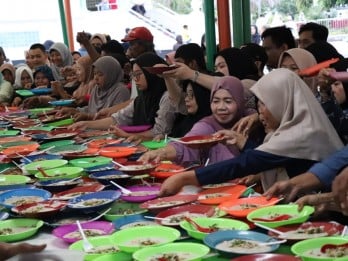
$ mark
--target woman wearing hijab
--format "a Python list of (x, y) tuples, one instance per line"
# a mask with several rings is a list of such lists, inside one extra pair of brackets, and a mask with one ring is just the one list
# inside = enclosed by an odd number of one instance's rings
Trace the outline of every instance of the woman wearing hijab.
[[(295, 73), (285, 69), (276, 69), (259, 80), (251, 89), (258, 99), (258, 109), (261, 121), (265, 129), (266, 136), (262, 144), (254, 149), (245, 149), (237, 158), (228, 160), (193, 171), (189, 171), (169, 178), (162, 184), (161, 195), (173, 194), (177, 192), (185, 185), (201, 185), (213, 183), (218, 183), (255, 173), (261, 173), (262, 189), (267, 190), (274, 182), (290, 178), (306, 171), (310, 166), (326, 157), (343, 146), (340, 139), (320, 106), (307, 86)], [(223, 133), (228, 137), (234, 137), (225, 130)]]
[[(56, 85), (56, 82), (52, 84), (53, 91), (62, 99), (74, 99), (74, 105), (78, 107), (82, 107), (87, 105), (90, 98), (91, 91), (95, 84), (93, 79), (92, 64), (92, 59), (87, 55), (78, 59), (73, 67), (76, 69), (77, 81), (80, 83), (78, 87), (72, 94), (68, 93), (60, 83)], [(69, 111), (67, 108), (63, 108), (60, 113), (65, 115)]]
[(186, 135), (190, 131), (194, 124), (200, 120), (204, 117), (211, 115), (210, 102), (210, 91), (207, 89), (197, 84), (190, 81), (185, 81), (183, 84), (183, 90), (185, 94), (185, 114), (178, 112), (175, 119), (172, 130), (170, 134), (171, 137), (182, 137)]
[(16, 88), (14, 89), (30, 89), (32, 85), (34, 80), (32, 70), (26, 65), (25, 65), (18, 67), (16, 70), (14, 87)]
[(94, 121), (84, 121), (73, 124), (70, 128), (75, 129), (93, 128), (94, 129), (108, 129), (112, 125), (116, 125), (115, 130), (118, 136), (126, 137), (133, 136), (116, 127), (125, 125), (132, 126), (148, 126), (149, 130), (139, 133), (138, 135), (145, 139), (152, 139), (153, 137), (161, 134), (170, 133), (174, 119), (174, 108), (170, 105), (166, 91), (166, 87), (163, 79), (154, 74), (151, 74), (143, 68), (146, 67), (151, 67), (160, 63), (165, 64), (165, 62), (162, 58), (151, 52), (140, 55), (134, 61), (132, 76), (135, 82), (139, 92), (139, 94), (128, 106), (114, 114), (110, 117)]
[[(192, 128), (185, 136), (186, 137), (198, 135), (210, 135), (224, 129), (230, 129), (245, 113), (244, 107), (243, 88), (241, 81), (234, 77), (228, 76), (225, 77), (221, 77), (214, 85), (210, 95), (210, 107), (213, 115), (205, 117), (196, 123)], [(235, 156), (239, 155), (239, 151), (235, 145), (225, 145), (221, 143), (207, 149), (196, 149), (190, 148), (181, 143), (176, 142), (172, 142), (164, 148), (145, 153), (139, 160), (146, 162), (154, 160), (173, 160), (178, 163), (197, 161), (205, 162), (209, 157), (210, 163), (214, 163), (228, 159), (234, 158)], [(186, 104), (190, 105), (191, 100), (188, 96), (189, 92), (188, 91), (185, 100)], [(192, 99), (197, 101), (197, 97), (192, 97)]]
[(0, 66), (0, 71), (3, 75), (3, 78), (7, 81), (11, 83), (13, 85), (15, 82), (15, 74), (16, 68), (11, 64), (4, 64)]
[[(309, 52), (307, 50), (300, 48), (292, 48), (282, 53), (279, 59), (278, 68), (286, 68), (298, 74), (299, 71), (313, 66), (317, 64), (315, 57)], [(315, 96), (319, 95), (318, 94), (317, 87), (317, 81), (316, 77), (304, 77), (303, 79), (312, 91)]]
[(13, 87), (10, 83), (3, 79), (3, 76), (0, 72), (0, 105), (9, 105), (12, 99), (12, 96), (14, 91)]
[(57, 42), (52, 45), (49, 50), (49, 55), (51, 63), (51, 67), (55, 81), (62, 81), (64, 84), (64, 78), (61, 73), (61, 69), (65, 67), (66, 66), (71, 66), (73, 63), (73, 58), (69, 49), (64, 43)]
[(95, 87), (92, 88), (90, 95), (89, 101), (87, 106), (80, 108), (76, 110), (72, 109), (64, 110), (64, 109), (59, 113), (63, 114), (67, 113), (68, 110), (70, 114), (74, 114), (75, 121), (82, 120), (92, 120), (97, 112), (104, 108), (107, 108), (112, 106), (123, 102), (129, 100), (130, 94), (127, 88), (123, 83), (123, 71), (120, 65), (116, 59), (110, 56), (103, 56), (93, 63), (94, 79)]

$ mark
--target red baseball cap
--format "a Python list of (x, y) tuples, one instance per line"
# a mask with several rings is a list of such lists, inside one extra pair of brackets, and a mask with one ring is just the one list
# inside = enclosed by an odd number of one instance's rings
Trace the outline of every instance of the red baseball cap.
[(127, 35), (124, 39), (122, 39), (123, 42), (127, 42), (135, 40), (143, 40), (151, 42), (153, 42), (153, 36), (149, 30), (145, 27), (136, 27), (132, 29), (131, 29)]

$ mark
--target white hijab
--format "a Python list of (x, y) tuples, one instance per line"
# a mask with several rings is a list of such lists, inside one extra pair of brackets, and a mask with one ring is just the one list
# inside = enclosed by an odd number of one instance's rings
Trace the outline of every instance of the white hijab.
[[(287, 69), (276, 69), (263, 77), (250, 89), (265, 105), (275, 119), (280, 122), (279, 127), (273, 132), (267, 134), (263, 144), (255, 149), (281, 156), (319, 161), (324, 159), (334, 152), (343, 147), (342, 143), (334, 128), (331, 124), (325, 113), (306, 84), (294, 73)], [(265, 190), (278, 180), (286, 178), (283, 171), (275, 170), (263, 172), (263, 184)], [(275, 174), (283, 172), (279, 177)]]
[(25, 65), (18, 67), (16, 70), (15, 77), (15, 81), (14, 86), (16, 89), (20, 89), (25, 87), (23, 85), (22, 87), (21, 80), (22, 74), (25, 70), (28, 73), (31, 79), (32, 83), (34, 82), (33, 76), (33, 72), (32, 71), (27, 65)]

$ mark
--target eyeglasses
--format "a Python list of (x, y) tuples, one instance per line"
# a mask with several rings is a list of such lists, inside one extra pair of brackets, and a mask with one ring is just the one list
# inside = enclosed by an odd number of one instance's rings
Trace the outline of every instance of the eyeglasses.
[(142, 71), (134, 71), (134, 72), (130, 74), (130, 78), (136, 80), (134, 81), (139, 81), (140, 77), (143, 73)]
[(192, 100), (194, 98), (194, 94), (193, 91), (189, 91), (187, 92), (186, 92), (184, 96), (186, 100), (187, 97), (188, 100)]

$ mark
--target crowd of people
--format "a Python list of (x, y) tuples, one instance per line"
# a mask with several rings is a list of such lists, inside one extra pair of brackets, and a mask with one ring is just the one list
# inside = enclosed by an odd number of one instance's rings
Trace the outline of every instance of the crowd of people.
[[(186, 185), (201, 185), (219, 183), (238, 178), (244, 184), (261, 183), (264, 195), (270, 198), (274, 196), (284, 197), (284, 202), (297, 201), (301, 207), (306, 204), (313, 205), (322, 213), (334, 212), (348, 215), (348, 137), (348, 83), (333, 79), (331, 72), (348, 70), (348, 60), (338, 53), (334, 47), (327, 42), (328, 28), (315, 23), (307, 23), (300, 28), (298, 40), (294, 38), (290, 29), (283, 26), (268, 28), (260, 35), (254, 27), (252, 42), (218, 51), (215, 56), (215, 71), (209, 71), (206, 66), (204, 48), (198, 44), (179, 39), (174, 52), (167, 61), (157, 55), (154, 46), (154, 37), (146, 27), (136, 27), (130, 30), (122, 41), (125, 45), (102, 34), (90, 35), (84, 32), (78, 32), (77, 39), (81, 45), (81, 50), (73, 52), (63, 43), (55, 42), (47, 48), (42, 43), (33, 43), (29, 48), (25, 63), (16, 67), (5, 62), (6, 58), (4, 50), (0, 48), (0, 105), (27, 108), (47, 106), (50, 101), (62, 99), (74, 99), (74, 106), (61, 108), (57, 114), (73, 116), (75, 123), (69, 129), (112, 129), (119, 136), (136, 143), (147, 140), (160, 140), (166, 136), (179, 137), (198, 135), (213, 135), (223, 137), (224, 141), (208, 148), (189, 148), (173, 140), (163, 148), (146, 152), (138, 160), (143, 162), (169, 160), (179, 163), (198, 160), (202, 165), (209, 160), (210, 165), (170, 177), (163, 182), (160, 193), (162, 197), (179, 192)], [(302, 75), (300, 71), (332, 58), (340, 60), (314, 75)], [(30, 90), (36, 88), (51, 88), (51, 94), (31, 97), (20, 96), (16, 91), (21, 89)], [(119, 127), (125, 125), (146, 127), (141, 133), (128, 133)], [(148, 67), (164, 67), (174, 66), (161, 74), (154, 74), (148, 71)], [(41, 246), (30, 250), (43, 250)]]

